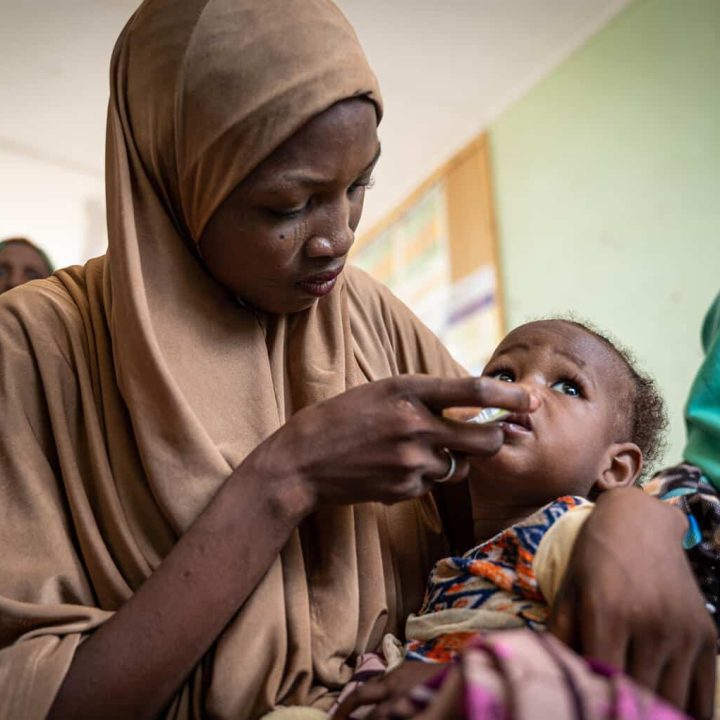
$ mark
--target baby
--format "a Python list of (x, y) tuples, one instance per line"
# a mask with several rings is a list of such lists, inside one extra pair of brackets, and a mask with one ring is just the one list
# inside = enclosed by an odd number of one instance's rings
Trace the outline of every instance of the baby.
[[(625, 353), (596, 331), (573, 321), (555, 319), (529, 323), (512, 331), (498, 346), (482, 374), (502, 381), (520, 383), (542, 401), (540, 407), (531, 414), (508, 414), (500, 420), (505, 442), (493, 456), (470, 458), (469, 484), (476, 546), (460, 556), (440, 559), (431, 571), (422, 608), (407, 619), (405, 645), (391, 635), (384, 637), (381, 655), (367, 654), (359, 658), (355, 676), (341, 695), (339, 717), (362, 718), (369, 710), (351, 692), (372, 677), (379, 677), (404, 663), (404, 682), (408, 690), (437, 672), (434, 667), (402, 661), (449, 662), (465, 647), (476, 645), (481, 631), (515, 628), (544, 629), (578, 531), (593, 506), (592, 499), (605, 490), (635, 484), (661, 451), (661, 438), (666, 422), (663, 402), (651, 380), (639, 372)], [(579, 676), (588, 695), (607, 705), (610, 681), (585, 670)], [(543, 674), (539, 682), (553, 706), (560, 707), (564, 683), (548, 681)], [(524, 648), (515, 659), (536, 657), (537, 651), (527, 652), (528, 635), (502, 635), (505, 643), (519, 643)], [(388, 686), (376, 686), (364, 702), (378, 702), (392, 692)], [(445, 414), (456, 419), (467, 419), (469, 409), (458, 408)], [(483, 676), (490, 684), (499, 682), (487, 668)], [(537, 676), (537, 666), (522, 671)], [(627, 690), (637, 700), (643, 691)], [(678, 717), (665, 708), (663, 717)], [(569, 654), (563, 662), (578, 664)]]
[(658, 455), (666, 422), (663, 402), (652, 381), (635, 368), (627, 355), (600, 334), (576, 322), (554, 319), (529, 323), (512, 331), (498, 346), (482, 374), (502, 381), (520, 383), (543, 401), (533, 414), (509, 415), (500, 420), (505, 443), (494, 456), (471, 458), (470, 487), (476, 546), (460, 557), (444, 557), (431, 571), (423, 607), (407, 620), (405, 658), (446, 663), (480, 630), (520, 627), (543, 629), (547, 623), (550, 604), (563, 573), (577, 531), (592, 506), (592, 498), (603, 491), (636, 483), (644, 470)]
[[(607, 490), (634, 484), (659, 453), (666, 421), (663, 402), (651, 380), (639, 372), (627, 355), (599, 333), (574, 321), (555, 319), (529, 323), (512, 331), (498, 346), (482, 374), (503, 381), (521, 384), (542, 402), (532, 414), (507, 414), (500, 421), (504, 438), (502, 448), (492, 456), (470, 457), (469, 483), (476, 546), (459, 556), (440, 559), (431, 571), (422, 608), (407, 619), (405, 644), (390, 634), (383, 639), (382, 653), (361, 655), (353, 680), (341, 693), (337, 717), (364, 718), (372, 705), (401, 697), (403, 711), (397, 717), (411, 717), (436, 692), (451, 665), (438, 669), (434, 663), (448, 663), (464, 648), (474, 654), (464, 658), (465, 697), (498, 698), (521, 682), (525, 709), (534, 708), (532, 717), (549, 717), (537, 707), (552, 708), (553, 717), (569, 717), (568, 682), (564, 675), (571, 666), (575, 692), (582, 692), (591, 717), (630, 717), (615, 707), (613, 698), (633, 699), (629, 706), (648, 711), (631, 717), (677, 718), (681, 716), (632, 682), (586, 665), (552, 638), (528, 632), (478, 635), (482, 631), (516, 628), (544, 629), (578, 531), (593, 507), (592, 498)], [(392, 683), (369, 684), (353, 696), (354, 690), (371, 678), (378, 679), (399, 665), (400, 678)], [(453, 419), (466, 419), (480, 409), (454, 409), (446, 414)], [(477, 712), (466, 717), (501, 717), (497, 714)], [(514, 659), (503, 669), (507, 652)]]

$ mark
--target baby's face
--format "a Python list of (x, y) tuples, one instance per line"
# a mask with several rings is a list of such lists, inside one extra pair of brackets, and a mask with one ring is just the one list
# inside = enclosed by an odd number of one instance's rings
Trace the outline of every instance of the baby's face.
[(619, 417), (621, 401), (630, 391), (628, 375), (620, 360), (595, 336), (569, 323), (553, 320), (527, 324), (511, 332), (496, 349), (483, 374), (506, 382), (519, 383), (541, 399), (541, 407), (531, 414), (507, 416), (503, 421), (504, 445), (493, 457), (471, 457), (470, 487), (475, 502), (491, 501), (496, 504), (540, 505), (566, 494), (587, 495), (605, 467), (607, 452), (612, 443), (625, 439), (616, 436), (625, 425)]

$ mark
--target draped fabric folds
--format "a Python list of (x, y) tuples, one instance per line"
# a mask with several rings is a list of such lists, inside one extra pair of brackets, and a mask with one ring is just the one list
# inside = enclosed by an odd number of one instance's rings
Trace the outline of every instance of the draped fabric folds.
[[(406, 372), (457, 375), (461, 372), (430, 332), (391, 294), (360, 272), (348, 268), (331, 294), (295, 316), (269, 316), (242, 307), (204, 272), (194, 245), (214, 211), (243, 177), (314, 115), (346, 97), (366, 96), (382, 115), (379, 91), (351, 27), (329, 0), (147, 0), (137, 11), (118, 40), (112, 62), (106, 162), (109, 246), (107, 255), (4, 294), (0, 305), (0, 717), (43, 718), (48, 711), (79, 643), (128, 599), (149, 576), (243, 458), (299, 409), (366, 381)], [(399, 632), (405, 614), (420, 602), (426, 572), (441, 552), (443, 542), (435, 505), (428, 499), (389, 507), (373, 504), (319, 510), (301, 531), (313, 536), (313, 551), (296, 531), (262, 581), (170, 704), (167, 718), (255, 718), (279, 703), (329, 707), (334, 693), (350, 676), (356, 655), (377, 645), (385, 632)]]

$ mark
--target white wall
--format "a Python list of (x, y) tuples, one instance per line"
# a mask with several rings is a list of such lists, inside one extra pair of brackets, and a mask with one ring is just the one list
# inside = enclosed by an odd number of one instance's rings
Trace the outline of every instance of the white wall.
[[(376, 175), (377, 185), (369, 194), (361, 230), (369, 228), (510, 102), (616, 13), (628, 0), (453, 0), (447, 4), (435, 0), (337, 0), (355, 27), (380, 81), (386, 103), (386, 115), (380, 131), (385, 150)], [(110, 56), (114, 41), (140, 0), (0, 0), (0, 154), (0, 237), (15, 234), (30, 235), (46, 247), (58, 264), (81, 261), (102, 250), (104, 238), (96, 220), (89, 231), (86, 206), (97, 207), (103, 196), (102, 183), (105, 121)]]
[(13, 235), (26, 236), (42, 245), (58, 266), (76, 263), (103, 252), (106, 242), (104, 215), (104, 186), (103, 179), (105, 116), (108, 93), (108, 71), (110, 55), (115, 39), (137, 4), (137, 0), (0, 0), (0, 108), (0, 239)]
[(0, 150), (0, 239), (12, 236), (29, 237), (45, 249), (56, 267), (74, 264), (104, 252), (106, 240), (103, 187), (102, 180), (43, 161), (36, 160), (20, 154)]
[(720, 4), (715, 0), (641, 0), (634, 3), (499, 119), (491, 128), (500, 241), (509, 323), (513, 326), (531, 318), (573, 310), (621, 339), (658, 381), (669, 405), (671, 428), (668, 462), (679, 461), (684, 443), (683, 405), (701, 358), (700, 327), (703, 314), (720, 287), (720, 42)]

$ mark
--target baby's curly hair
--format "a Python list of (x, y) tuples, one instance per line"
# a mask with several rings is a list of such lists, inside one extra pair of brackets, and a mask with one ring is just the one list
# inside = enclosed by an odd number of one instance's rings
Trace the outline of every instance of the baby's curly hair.
[(643, 470), (637, 482), (641, 483), (643, 478), (647, 477), (655, 464), (660, 458), (666, 446), (665, 434), (668, 423), (664, 401), (653, 379), (638, 368), (632, 353), (615, 340), (610, 338), (601, 332), (590, 323), (571, 317), (567, 318), (555, 318), (575, 326), (594, 336), (612, 351), (626, 369), (633, 393), (621, 399), (620, 414), (628, 420), (627, 429), (628, 439), (639, 447), (644, 459)]

